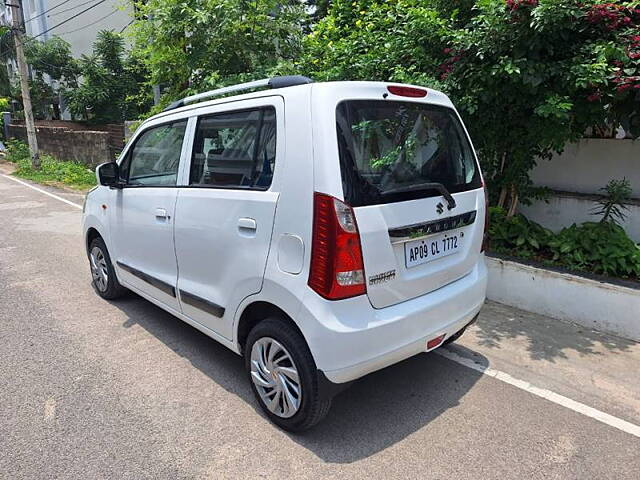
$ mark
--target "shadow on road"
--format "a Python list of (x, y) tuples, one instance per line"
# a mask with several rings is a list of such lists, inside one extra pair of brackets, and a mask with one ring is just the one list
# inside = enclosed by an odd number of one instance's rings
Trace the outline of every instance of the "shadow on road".
[(494, 302), (487, 302), (481, 313), (478, 321), (473, 327), (474, 332), (478, 339), (480, 345), (491, 348), (500, 348), (500, 343), (505, 340), (520, 338), (524, 340), (531, 359), (553, 361), (558, 358), (567, 358), (566, 351), (573, 350), (585, 355), (603, 355), (603, 350), (612, 352), (625, 351), (637, 344), (630, 340), (598, 332), (584, 327), (528, 312), (523, 311)]
[[(329, 416), (314, 429), (301, 435), (288, 435), (292, 440), (303, 446), (325, 461), (335, 463), (350, 463), (372, 455), (391, 446), (425, 426), (447, 410), (456, 407), (461, 399), (480, 378), (482, 374), (458, 365), (435, 354), (422, 354), (363, 378), (335, 398)], [(251, 390), (244, 371), (242, 359), (225, 347), (183, 322), (134, 294), (111, 304), (126, 313), (128, 320), (122, 325), (126, 328), (139, 325), (208, 376), (214, 382), (250, 404), (262, 415)], [(487, 360), (480, 356), (479, 361)]]

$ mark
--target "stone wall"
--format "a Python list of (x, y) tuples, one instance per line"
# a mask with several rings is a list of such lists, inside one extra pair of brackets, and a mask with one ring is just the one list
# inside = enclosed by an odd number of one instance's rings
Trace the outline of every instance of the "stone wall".
[[(95, 128), (72, 122), (54, 121), (36, 122), (36, 134), (40, 151), (52, 155), (61, 160), (72, 160), (83, 163), (92, 167), (102, 163), (114, 160), (122, 149), (124, 144), (124, 129), (122, 125), (108, 125)], [(27, 141), (25, 125), (14, 121), (8, 128), (10, 137)]]

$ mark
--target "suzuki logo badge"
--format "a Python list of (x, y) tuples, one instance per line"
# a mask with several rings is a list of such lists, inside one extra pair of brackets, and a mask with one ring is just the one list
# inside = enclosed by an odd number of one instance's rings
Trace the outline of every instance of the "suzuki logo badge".
[(438, 214), (442, 214), (444, 211), (444, 206), (440, 201), (436, 206), (436, 210)]

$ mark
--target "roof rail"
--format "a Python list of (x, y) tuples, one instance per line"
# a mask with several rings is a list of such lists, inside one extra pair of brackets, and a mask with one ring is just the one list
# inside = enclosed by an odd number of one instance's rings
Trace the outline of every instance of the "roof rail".
[(178, 108), (182, 106), (229, 93), (243, 91), (263, 87), (268, 87), (273, 89), (299, 85), (308, 84), (314, 82), (310, 78), (300, 75), (292, 75), (290, 76), (281, 76), (265, 79), (248, 82), (212, 90), (186, 97), (172, 103), (162, 111), (164, 112)]

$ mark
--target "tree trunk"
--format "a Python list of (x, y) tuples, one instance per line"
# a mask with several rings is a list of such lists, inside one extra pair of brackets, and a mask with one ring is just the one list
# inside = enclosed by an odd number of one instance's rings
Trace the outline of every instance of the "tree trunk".
[(507, 213), (507, 218), (511, 218), (515, 215), (518, 203), (518, 195), (514, 184), (512, 184), (510, 188), (510, 205), (509, 209)]
[(501, 189), (497, 205), (499, 207), (504, 208), (505, 203), (507, 195), (507, 189), (504, 185)]

